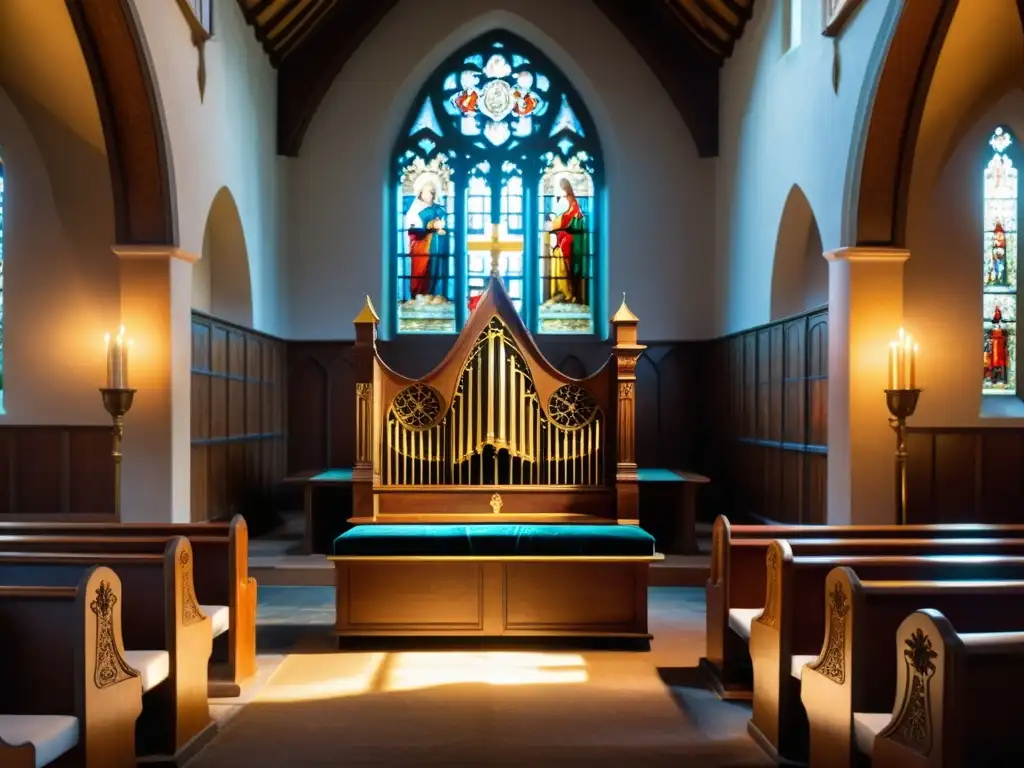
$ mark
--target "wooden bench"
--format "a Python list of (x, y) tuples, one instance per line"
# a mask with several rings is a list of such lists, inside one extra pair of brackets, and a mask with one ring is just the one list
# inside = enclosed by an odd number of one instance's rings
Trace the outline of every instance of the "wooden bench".
[(123, 634), (127, 664), (140, 672), (143, 694), (143, 709), (136, 732), (137, 754), (184, 761), (216, 732), (210, 717), (207, 695), (207, 666), (212, 647), (211, 620), (201, 613), (192, 582), (193, 562), (191, 544), (182, 536), (168, 541), (163, 554), (0, 553), (0, 585), (69, 587), (78, 584), (83, 574), (96, 564), (115, 570), (121, 578), (123, 594), (122, 607)]
[(333, 559), (336, 571), (336, 634), (341, 638), (361, 636), (455, 636), (612, 637), (648, 640), (647, 609), (648, 566), (663, 557), (654, 553), (654, 538), (634, 525), (414, 525), (361, 525), (336, 539)]
[[(879, 752), (872, 735), (885, 731), (891, 742), (910, 731), (888, 728), (890, 719), (899, 720), (902, 699), (911, 695), (903, 687), (915, 677), (908, 678), (904, 652), (926, 653), (926, 638), (934, 649), (944, 642), (948, 651), (958, 653), (955, 637), (931, 625), (917, 641), (907, 629), (907, 614), (924, 606), (934, 607), (967, 632), (1024, 632), (1024, 580), (992, 582), (974, 581), (860, 581), (865, 572), (841, 566), (829, 572), (824, 585), (825, 637), (817, 653), (806, 666), (793, 661), (793, 673), (801, 675), (800, 689), (810, 728), (810, 764), (846, 767), (859, 764), (859, 752), (893, 755), (899, 752), (910, 765), (967, 765), (962, 754), (951, 762), (939, 761), (933, 745), (927, 759), (889, 744)], [(987, 750), (999, 752), (1012, 737), (1012, 725), (999, 735), (985, 723), (998, 720), (1019, 692), (1024, 670), (1024, 657), (1000, 667), (998, 654), (970, 668), (949, 657), (933, 658), (936, 668), (917, 676), (925, 698), (915, 697), (916, 705), (930, 705), (931, 717), (924, 717), (912, 743), (948, 728), (951, 735), (978, 727), (977, 739), (972, 731), (970, 742), (982, 751), (969, 754), (974, 765), (1010, 764), (980, 760)], [(957, 686), (964, 700), (947, 712), (955, 715), (954, 721), (943, 721), (941, 691), (947, 683)], [(998, 700), (998, 688), (1002, 679), (1010, 684), (1005, 701)], [(951, 739), (952, 756), (957, 757), (957, 739)], [(898, 649), (897, 664), (892, 664), (894, 642)], [(963, 709), (969, 700), (975, 711)], [(1019, 747), (1024, 742), (1019, 735), (1015, 742)], [(986, 745), (984, 734), (993, 739)], [(976, 674), (974, 680), (962, 676)], [(911, 624), (919, 629), (921, 621)]]
[(825, 622), (825, 599), (826, 577), (837, 565), (855, 568), (862, 578), (877, 580), (890, 579), (899, 581), (985, 579), (1024, 579), (1024, 557), (993, 555), (959, 555), (951, 548), (946, 555), (850, 555), (835, 553), (824, 556), (794, 556), (793, 551), (799, 542), (772, 541), (766, 557), (768, 587), (763, 611), (750, 624), (749, 650), (753, 665), (753, 712), (749, 728), (751, 734), (770, 755), (802, 760), (807, 750), (806, 726), (800, 700), (800, 687), (791, 672), (817, 656), (822, 646), (822, 627)]
[(732, 525), (725, 516), (719, 516), (713, 525), (710, 573), (706, 588), (706, 656), (699, 661), (709, 685), (723, 699), (749, 700), (752, 696), (749, 658), (746, 644), (734, 636), (729, 627), (730, 610), (737, 609), (759, 612), (764, 605), (766, 583), (764, 561), (768, 545), (772, 539), (785, 539), (789, 541), (860, 539), (1024, 539), (1024, 525), (916, 525), (898, 526)]
[[(937, 610), (926, 609), (913, 613), (902, 622), (896, 636), (898, 672), (891, 718), (871, 741), (868, 737), (873, 729), (870, 719), (855, 715), (861, 725), (856, 734), (876, 768), (948, 768), (975, 765), (1019, 765), (1024, 749), (1024, 731), (1020, 726), (1019, 708), (1003, 704), (1016, 701), (1024, 684), (1024, 631), (984, 633), (958, 633), (953, 624)], [(911, 726), (923, 697), (928, 717), (922, 722), (923, 732)]]
[[(162, 553), (167, 540), (176, 536), (188, 536), (192, 547), (194, 559), (193, 577), (196, 596), (205, 614), (211, 617), (215, 643), (209, 671), (209, 696), (214, 697), (239, 696), (241, 683), (256, 674), (256, 620), (258, 595), (256, 581), (248, 575), (248, 532), (244, 518), (237, 514), (230, 522), (197, 524), (53, 523), (0, 522), (0, 550), (51, 551), (92, 551)], [(24, 541), (26, 537), (52, 538), (52, 542), (36, 544)]]
[(0, 586), (0, 623), (3, 651), (0, 655), (0, 765), (10, 768), (35, 768), (62, 759), (63, 764), (99, 768), (135, 768), (135, 723), (142, 709), (142, 686), (139, 673), (127, 663), (121, 636), (122, 584), (116, 573), (105, 567), (88, 568), (74, 587)]

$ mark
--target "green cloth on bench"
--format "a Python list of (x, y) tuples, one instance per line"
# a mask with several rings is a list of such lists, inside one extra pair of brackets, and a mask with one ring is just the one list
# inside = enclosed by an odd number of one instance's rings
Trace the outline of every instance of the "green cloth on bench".
[(673, 470), (664, 468), (638, 468), (637, 473), (639, 482), (643, 483), (658, 482), (680, 483), (685, 482), (685, 478), (681, 476)]
[(355, 527), (337, 538), (334, 543), (334, 554), (340, 556), (648, 556), (655, 554), (655, 539), (640, 527), (625, 525), (521, 525), (499, 524), (462, 525), (442, 524), (414, 524), (382, 525), (368, 524)]
[(319, 473), (309, 478), (310, 481), (321, 482), (351, 483), (353, 478), (353, 471), (349, 468), (343, 468), (339, 469), (329, 469)]

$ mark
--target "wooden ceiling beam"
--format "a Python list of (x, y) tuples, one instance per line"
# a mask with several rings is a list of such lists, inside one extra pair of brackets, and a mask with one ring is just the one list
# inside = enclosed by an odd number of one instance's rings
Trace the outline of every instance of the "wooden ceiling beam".
[(278, 69), (278, 152), (287, 156), (297, 156), (305, 133), (322, 100), (347, 61), (377, 25), (395, 5), (398, 0), (349, 0), (334, 6), (296, 48), (283, 58)]
[(693, 0), (697, 8), (714, 24), (720, 28), (722, 32), (734, 39), (738, 36), (739, 30), (739, 21), (735, 23), (721, 13), (719, 9), (706, 0)]
[(661, 0), (642, 2), (636, 0), (627, 6), (619, 0), (593, 0), (596, 4), (634, 47), (653, 72), (673, 102), (690, 131), (701, 157), (714, 157), (718, 154), (719, 72), (721, 61), (692, 30), (675, 19)]
[(315, 30), (317, 26), (336, 4), (333, 0), (314, 0), (299, 15), (290, 27), (291, 33), (285, 33), (286, 37), (281, 40), (281, 45), (275, 49), (271, 57), (271, 63), (275, 68), (279, 67), (282, 61), (301, 44), (311, 30)]
[(245, 4), (244, 0), (239, 0), (243, 10), (243, 14), (250, 25), (255, 24), (257, 19), (275, 0), (259, 0), (254, 4), (250, 6)]
[(270, 40), (270, 36), (278, 27), (279, 23), (288, 17), (300, 4), (303, 0), (286, 0), (281, 5), (264, 23), (255, 25), (257, 39), (264, 47), (268, 54), (272, 54), (273, 50), (273, 44)]
[(685, 30), (698, 39), (704, 46), (715, 54), (715, 58), (719, 62), (723, 61), (726, 56), (725, 51), (728, 41), (717, 35), (691, 13), (672, 0), (660, 4), (666, 20), (680, 29)]

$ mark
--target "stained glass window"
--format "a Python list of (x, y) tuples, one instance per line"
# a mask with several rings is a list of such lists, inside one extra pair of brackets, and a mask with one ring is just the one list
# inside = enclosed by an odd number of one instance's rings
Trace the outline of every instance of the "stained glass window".
[(459, 50), (440, 66), (415, 99), (395, 151), (396, 202), (392, 268), (395, 326), (399, 333), (448, 333), (457, 331), (472, 311), (495, 267), (528, 327), (539, 333), (594, 333), (593, 293), (597, 280), (596, 220), (600, 187), (600, 148), (591, 117), (574, 90), (541, 51), (509, 33), (495, 30)]
[(1016, 139), (1006, 127), (997, 127), (988, 142), (992, 151), (984, 170), (983, 191), (983, 355), (984, 365), (983, 394), (1016, 395), (1016, 324), (1019, 182), (1016, 160), (1019, 156)]
[(4, 164), (0, 157), (0, 411), (3, 410), (4, 374), (3, 357), (3, 300), (4, 296), (3, 289), (4, 241), (4, 216), (5, 194), (5, 183)]

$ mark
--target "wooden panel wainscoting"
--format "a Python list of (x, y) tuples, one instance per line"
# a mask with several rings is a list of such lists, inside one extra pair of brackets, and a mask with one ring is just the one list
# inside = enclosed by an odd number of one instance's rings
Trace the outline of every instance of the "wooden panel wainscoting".
[(6, 425), (0, 427), (0, 520), (63, 519), (113, 521), (114, 492), (111, 425), (94, 426)]
[(907, 518), (909, 523), (939, 523), (960, 522), (983, 523), (1024, 523), (1024, 427), (908, 427)]
[(258, 507), (269, 504), (275, 489), (285, 474), (286, 440), (286, 342), (193, 310), (192, 329), (192, 361), (191, 518), (193, 522), (226, 519), (237, 513), (251, 513)]
[(786, 523), (822, 523), (826, 522), (828, 338), (827, 306), (712, 341), (705, 382), (709, 388), (705, 433), (709, 439), (710, 466), (706, 474), (726, 480), (710, 484), (707, 495), (716, 512), (738, 520), (750, 517)]

